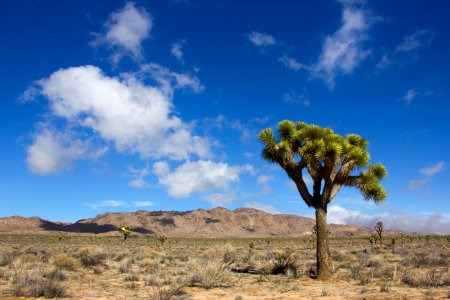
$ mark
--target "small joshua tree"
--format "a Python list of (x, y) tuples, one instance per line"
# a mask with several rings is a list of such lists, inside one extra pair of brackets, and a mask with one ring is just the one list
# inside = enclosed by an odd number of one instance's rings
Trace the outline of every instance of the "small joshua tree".
[(394, 254), (395, 253), (395, 249), (396, 239), (395, 237), (392, 237), (391, 241), (392, 249), (392, 253)]
[(129, 227), (125, 225), (120, 225), (118, 228), (118, 230), (121, 234), (122, 232), (123, 237), (123, 241), (126, 241), (127, 237), (131, 234), (131, 231)]
[(382, 235), (384, 227), (383, 223), (380, 220), (379, 223), (378, 221), (374, 227), (375, 230), (379, 238), (380, 242), (380, 246), (382, 246)]
[(162, 234), (161, 235), (157, 235), (156, 237), (157, 239), (161, 244), (161, 246), (164, 246), (165, 241), (169, 238), (168, 237)]
[(374, 250), (374, 244), (375, 244), (377, 239), (376, 236), (372, 235), (369, 237), (369, 241), (371, 245), (371, 252), (375, 251)]

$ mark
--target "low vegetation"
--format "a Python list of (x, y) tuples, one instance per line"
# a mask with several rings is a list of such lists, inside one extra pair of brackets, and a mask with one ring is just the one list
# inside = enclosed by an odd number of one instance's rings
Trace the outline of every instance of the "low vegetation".
[(392, 299), (442, 299), (448, 297), (450, 284), (449, 267), (450, 250), (448, 237), (398, 237), (394, 248), (390, 237), (380, 246), (367, 237), (330, 238), (331, 257), (335, 265), (333, 279), (329, 282), (322, 282), (310, 279), (317, 275), (315, 251), (311, 250), (309, 238), (214, 239), (187, 239), (166, 237), (163, 243), (158, 236), (150, 237), (129, 236), (125, 244), (120, 238), (100, 236), (67, 236), (62, 240), (55, 236), (19, 235), (0, 235), (0, 298), (17, 297), (131, 299), (219, 299), (276, 298), (327, 297), (331, 299), (385, 299), (387, 294)]

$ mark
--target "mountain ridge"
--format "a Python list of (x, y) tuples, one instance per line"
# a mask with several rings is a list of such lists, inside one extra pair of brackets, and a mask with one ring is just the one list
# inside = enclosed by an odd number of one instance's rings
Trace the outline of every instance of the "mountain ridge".
[[(59, 234), (63, 233), (84, 234), (95, 234), (108, 235), (117, 234), (117, 226), (121, 224), (127, 224), (135, 234), (163, 234), (170, 237), (279, 237), (310, 236), (311, 230), (315, 223), (314, 219), (292, 214), (272, 214), (252, 208), (239, 208), (232, 210), (221, 207), (217, 207), (209, 210), (201, 209), (186, 211), (152, 211), (140, 210), (133, 212), (108, 212), (99, 214), (92, 218), (81, 219), (73, 223), (55, 222), (35, 217), (26, 218), (19, 216), (0, 218), (0, 233), (38, 233)], [(372, 233), (371, 229), (354, 225), (329, 224), (331, 236), (366, 236)]]

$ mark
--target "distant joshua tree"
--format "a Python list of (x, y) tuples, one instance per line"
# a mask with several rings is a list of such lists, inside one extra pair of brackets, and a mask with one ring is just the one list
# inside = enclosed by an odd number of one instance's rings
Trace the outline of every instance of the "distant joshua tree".
[(369, 238), (369, 241), (371, 245), (371, 252), (375, 251), (374, 250), (374, 244), (376, 243), (377, 239), (377, 237), (376, 236), (372, 234)]
[(122, 232), (123, 238), (123, 242), (125, 242), (127, 238), (131, 233), (131, 231), (129, 227), (125, 225), (119, 225), (118, 230), (121, 234)]
[(374, 228), (379, 238), (380, 244), (381, 247), (382, 245), (382, 240), (383, 242), (382, 237), (383, 239), (382, 235), (384, 228), (383, 222), (380, 221), (375, 224)]
[[(285, 120), (278, 124), (278, 136), (276, 136), (271, 128), (264, 129), (260, 133), (259, 137), (264, 146), (262, 153), (262, 157), (270, 162), (278, 164), (283, 168), (296, 185), (301, 197), (308, 206), (315, 208), (317, 235), (316, 247), (317, 271), (317, 279), (324, 280), (330, 279), (332, 275), (332, 262), (329, 249), (329, 239), (326, 226), (327, 206), (343, 186), (350, 186), (357, 187), (362, 193), (366, 200), (372, 200), (377, 203), (383, 201), (387, 195), (379, 181), (387, 175), (387, 169), (381, 164), (369, 164), (369, 154), (367, 150), (368, 142), (359, 135), (353, 134), (342, 136), (330, 129), (300, 122)], [(305, 169), (313, 179), (313, 186), (310, 192), (303, 177)], [(352, 172), (360, 170), (357, 175)]]

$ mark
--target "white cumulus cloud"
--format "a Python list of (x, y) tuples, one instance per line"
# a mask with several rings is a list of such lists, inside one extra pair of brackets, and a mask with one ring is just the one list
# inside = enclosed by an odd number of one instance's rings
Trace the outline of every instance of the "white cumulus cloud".
[[(48, 77), (37, 82), (41, 93), (50, 103), (50, 114), (53, 119), (64, 120), (73, 133), (87, 131), (93, 136), (106, 143), (112, 143), (118, 152), (130, 154), (138, 154), (143, 158), (159, 158), (166, 157), (177, 160), (188, 159), (192, 154), (201, 157), (210, 157), (209, 140), (191, 134), (192, 127), (173, 114), (172, 94), (170, 89), (170, 84), (179, 85), (179, 88), (187, 87), (190, 83), (170, 82), (165, 86), (150, 86), (143, 83), (136, 77), (129, 74), (123, 78), (105, 76), (97, 66), (82, 66), (58, 70)], [(55, 167), (62, 162), (70, 162), (81, 156), (82, 144), (82, 139), (76, 136), (72, 136), (70, 141), (61, 141), (58, 132), (49, 133), (44, 131), (37, 135), (29, 148), (27, 161), (32, 171), (41, 174), (47, 174), (54, 173)], [(135, 185), (141, 184), (136, 181)]]
[(96, 149), (92, 147), (91, 143), (87, 140), (82, 140), (74, 137), (68, 132), (59, 132), (50, 127), (42, 126), (33, 136), (33, 141), (31, 145), (26, 148), (27, 156), (26, 161), (28, 166), (32, 172), (41, 175), (52, 175), (71, 168), (75, 160), (86, 158), (98, 158), (107, 152), (107, 147)]
[(240, 173), (253, 172), (253, 167), (249, 165), (237, 166), (231, 166), (226, 163), (219, 162), (215, 162), (208, 160), (201, 160), (193, 162), (188, 161), (179, 166), (172, 172), (166, 162), (158, 162), (154, 164), (154, 172), (159, 180), (159, 184), (168, 188), (168, 194), (173, 197), (189, 197), (192, 193), (205, 192), (212, 190), (217, 190), (228, 191), (231, 183), (237, 183), (240, 178)]
[(98, 36), (91, 44), (95, 46), (103, 44), (110, 47), (116, 51), (113, 57), (113, 62), (118, 62), (123, 56), (128, 55), (135, 59), (142, 59), (142, 42), (150, 37), (151, 30), (153, 25), (153, 20), (150, 14), (143, 8), (136, 7), (136, 5), (132, 2), (128, 2), (124, 7), (117, 11), (112, 13), (105, 24), (105, 33), (96, 35)]

